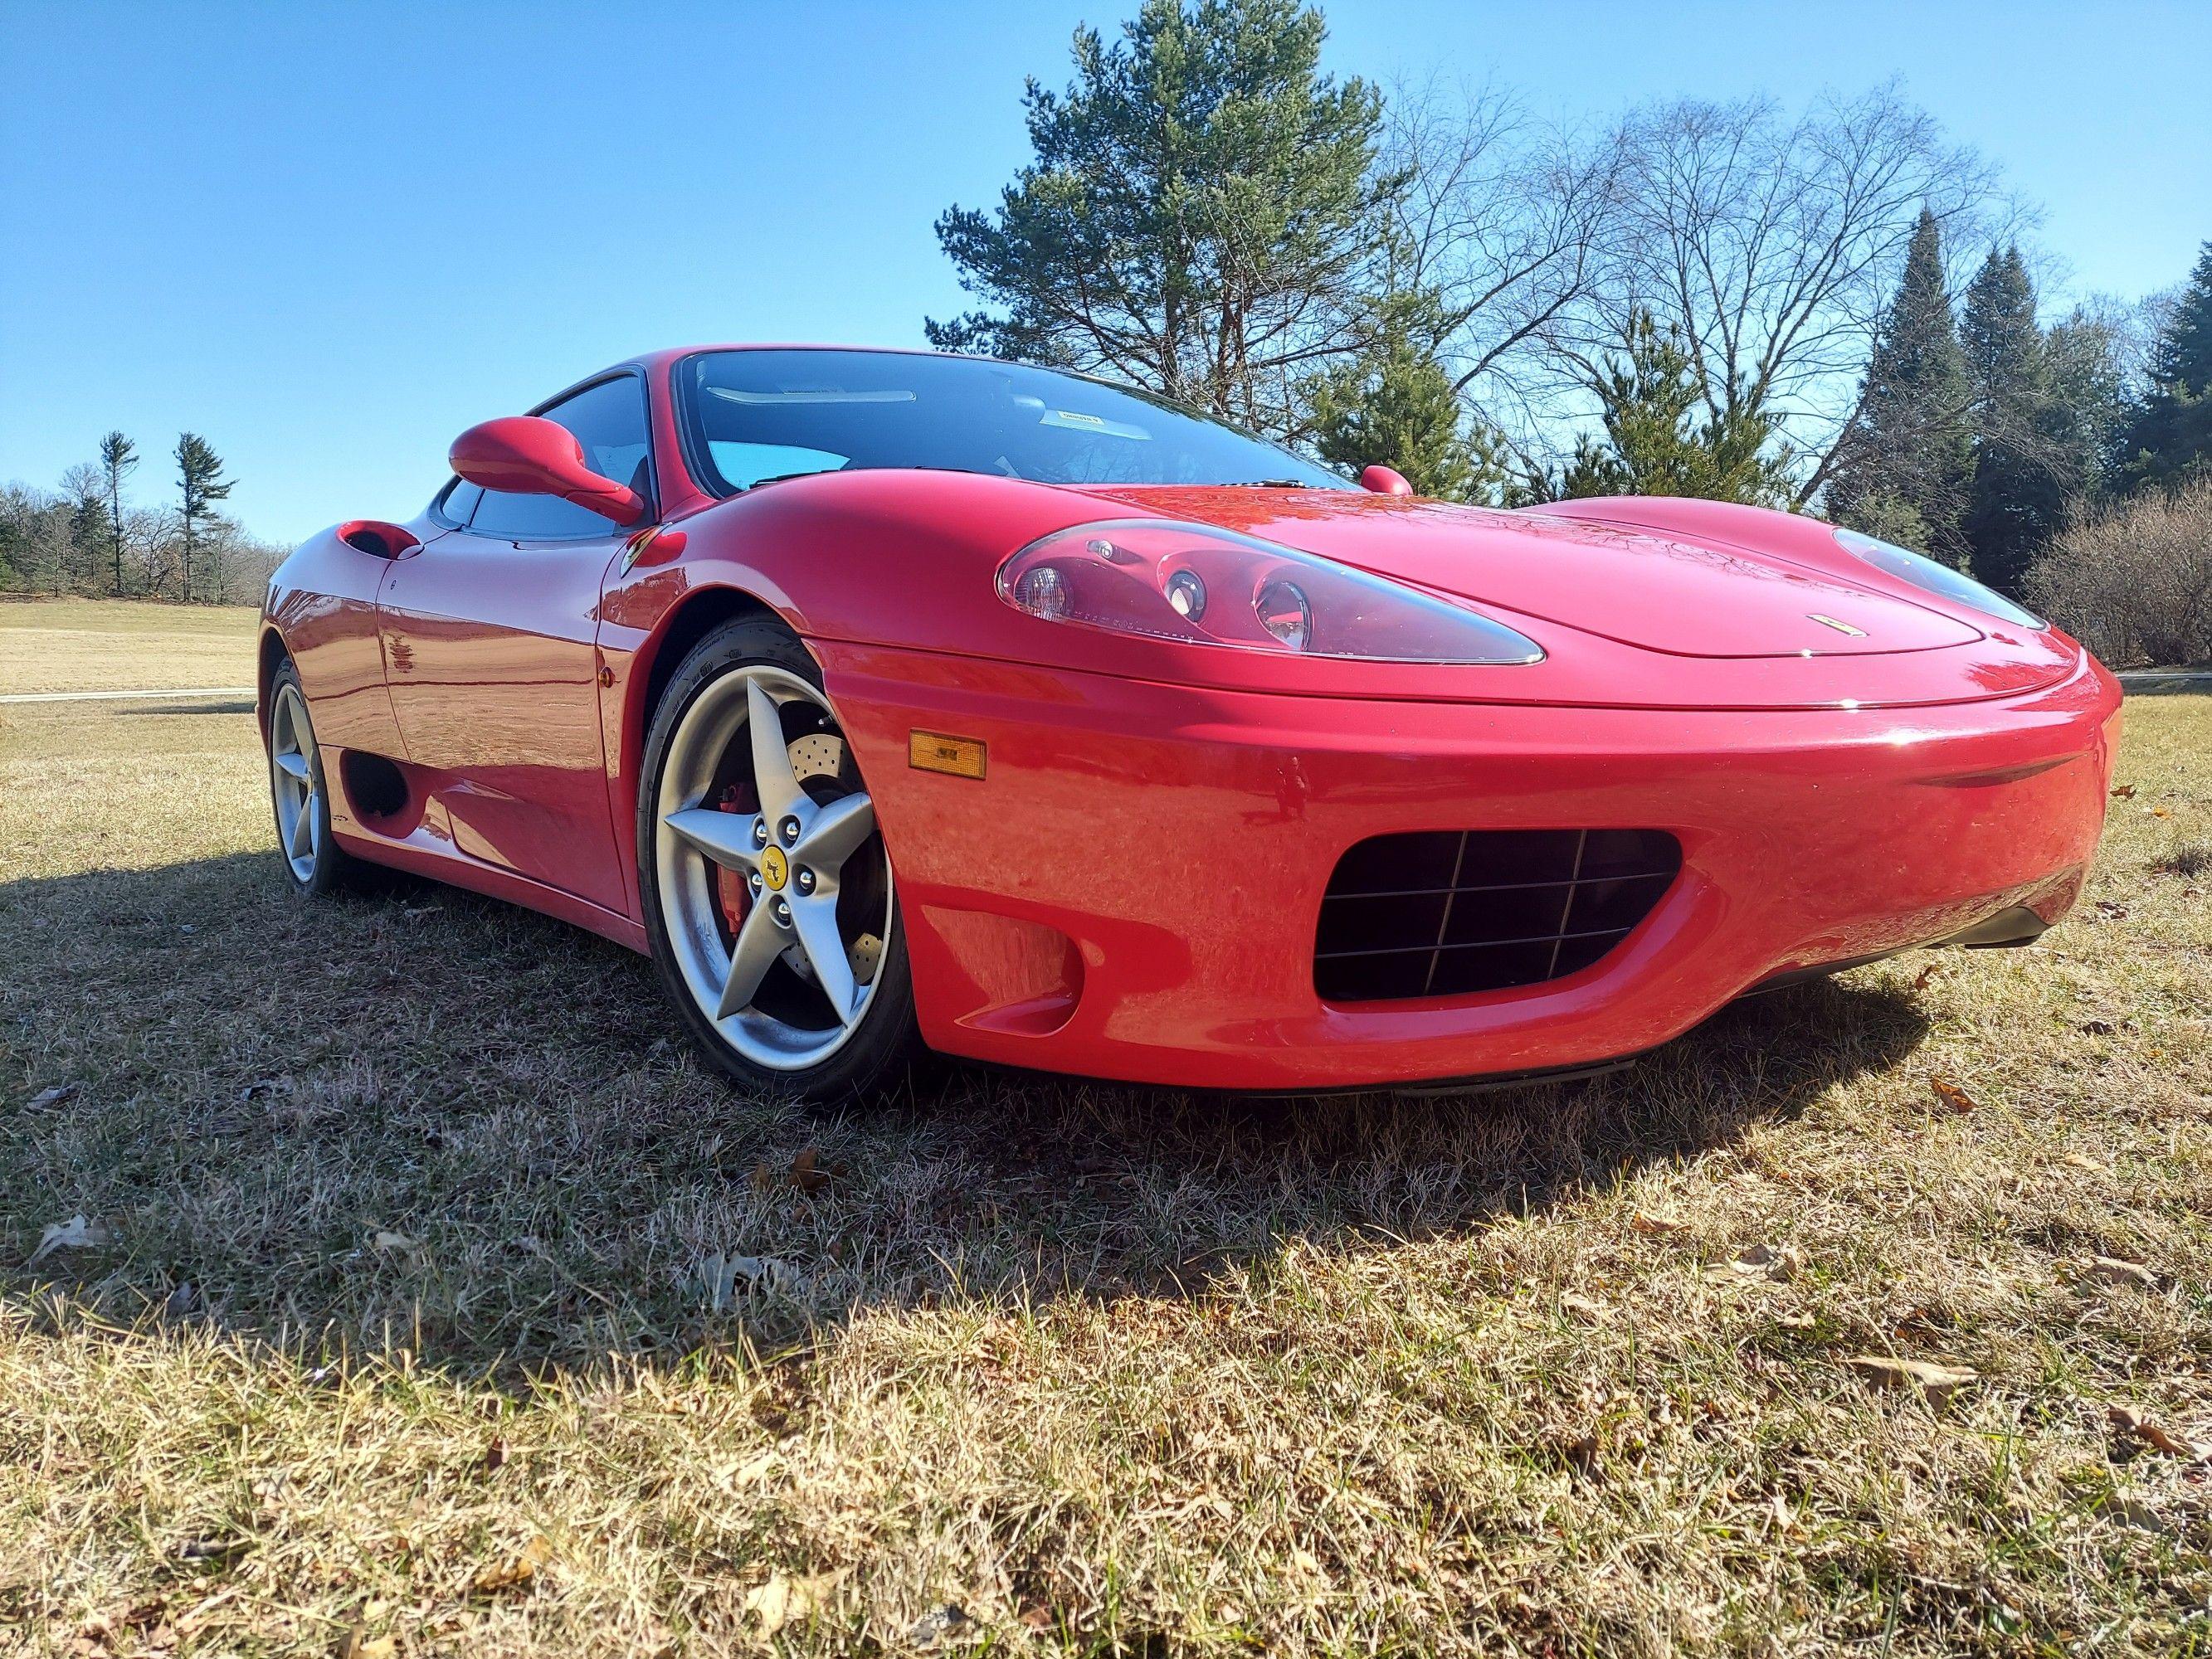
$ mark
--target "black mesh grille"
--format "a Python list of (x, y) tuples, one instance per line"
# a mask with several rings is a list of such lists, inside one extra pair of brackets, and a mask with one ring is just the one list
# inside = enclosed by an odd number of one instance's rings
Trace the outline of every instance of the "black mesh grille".
[(1331, 1002), (1467, 994), (1534, 984), (1572, 975), (1598, 961), (1652, 910), (1681, 867), (1680, 845), (1671, 835), (1649, 830), (1428, 831), (1375, 837), (1355, 845), (1340, 859), (1323, 900), (1316, 941), (1316, 987)]

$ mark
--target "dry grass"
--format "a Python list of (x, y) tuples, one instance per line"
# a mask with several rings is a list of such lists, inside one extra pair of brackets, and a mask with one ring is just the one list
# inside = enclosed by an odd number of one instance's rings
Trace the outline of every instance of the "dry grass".
[(204, 688), (252, 685), (255, 676), (253, 625), (259, 613), (251, 607), (185, 606), (150, 602), (65, 599), (0, 602), (0, 694), (52, 691)]
[[(2148, 1437), (2212, 1443), (2212, 907), (2174, 860), (2212, 835), (2212, 699), (2138, 701), (2112, 830), (2083, 913), (2037, 951), (1909, 958), (1735, 1010), (1641, 1068), (1594, 1086), (1449, 1103), (1239, 1103), (963, 1074), (866, 1111), (817, 1117), (735, 1098), (694, 1066), (641, 961), (553, 923), (434, 888), (302, 908), (275, 868), (250, 715), (34, 708), (0, 734), (0, 1648), (51, 1652), (538, 1654), (717, 1652), (773, 1640), (797, 1654), (967, 1647), (1042, 1652), (2198, 1652), (2212, 1648), (2212, 1476)], [(1886, 1389), (1848, 1361), (1871, 1354), (1972, 1370), (1951, 1389)], [(789, 1275), (714, 1297), (713, 1256), (782, 1261)], [(24, 1268), (46, 1224), (83, 1213), (93, 1239)], [(806, 1147), (838, 1172), (812, 1192), (787, 1173)], [(1930, 1076), (1961, 1085), (1972, 1109), (1944, 1108)]]

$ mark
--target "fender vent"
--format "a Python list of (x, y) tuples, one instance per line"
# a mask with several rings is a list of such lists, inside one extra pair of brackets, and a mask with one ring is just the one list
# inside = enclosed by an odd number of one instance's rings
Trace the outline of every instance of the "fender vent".
[(1466, 995), (1540, 983), (1571, 975), (1598, 962), (1650, 913), (1678, 875), (1682, 860), (1674, 836), (1650, 830), (1422, 831), (1374, 837), (1354, 845), (1340, 860), (1322, 901), (1316, 947), (1315, 988), (1327, 1001), (1348, 1002)]

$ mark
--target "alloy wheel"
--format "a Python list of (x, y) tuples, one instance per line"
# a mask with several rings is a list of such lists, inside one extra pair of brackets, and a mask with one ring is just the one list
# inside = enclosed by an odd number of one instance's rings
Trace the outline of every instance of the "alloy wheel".
[(682, 715), (662, 769), (654, 817), (657, 885), (672, 957), (692, 997), (724, 1040), (744, 1058), (768, 1069), (795, 1073), (822, 1064), (850, 1041), (871, 1007), (894, 920), (890, 868), (870, 799), (826, 698), (803, 677), (769, 664), (739, 666), (707, 686)]

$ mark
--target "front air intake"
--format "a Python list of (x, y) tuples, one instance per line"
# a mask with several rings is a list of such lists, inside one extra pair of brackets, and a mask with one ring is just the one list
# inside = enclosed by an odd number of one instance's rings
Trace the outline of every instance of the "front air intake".
[(1680, 870), (1680, 848), (1674, 836), (1651, 830), (1441, 830), (1382, 836), (1358, 842), (1340, 859), (1323, 898), (1317, 933), (1314, 981), (1319, 995), (1332, 1003), (1466, 995), (1540, 983), (1571, 975), (1598, 962), (1651, 912)]

